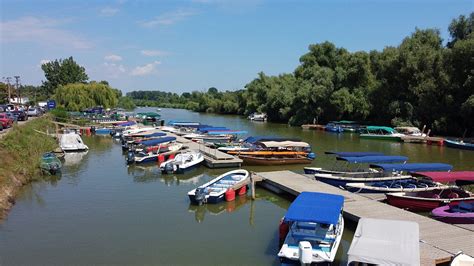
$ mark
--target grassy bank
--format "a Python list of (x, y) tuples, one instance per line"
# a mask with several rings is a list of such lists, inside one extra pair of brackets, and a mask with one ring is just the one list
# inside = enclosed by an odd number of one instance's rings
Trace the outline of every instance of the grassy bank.
[(48, 117), (42, 117), (31, 121), (23, 125), (17, 125), (0, 140), (0, 219), (4, 217), (15, 201), (15, 196), (18, 192), (21, 186), (36, 180), (42, 179), (41, 171), (39, 167), (41, 155), (45, 152), (53, 150), (58, 146), (57, 142), (52, 138), (34, 131), (37, 130), (45, 132), (48, 129), (53, 129), (53, 125)]

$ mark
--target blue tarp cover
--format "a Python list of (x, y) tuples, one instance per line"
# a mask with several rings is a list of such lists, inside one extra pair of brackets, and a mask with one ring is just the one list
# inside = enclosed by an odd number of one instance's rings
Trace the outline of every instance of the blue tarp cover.
[(402, 156), (365, 156), (361, 157), (337, 157), (337, 160), (341, 160), (346, 161), (350, 163), (389, 163), (402, 162), (406, 162), (408, 159), (408, 157)]
[(267, 136), (253, 136), (246, 138), (244, 141), (248, 143), (253, 143), (261, 141), (301, 141), (300, 139), (294, 138), (283, 137)]
[(176, 140), (176, 138), (174, 137), (162, 137), (164, 138), (160, 138), (144, 141), (140, 142), (141, 145), (148, 146), (154, 146), (159, 144)]
[(381, 168), (385, 171), (404, 171), (408, 172), (427, 171), (450, 171), (453, 167), (452, 165), (441, 163), (407, 163), (405, 164), (372, 164), (369, 166), (376, 168)]
[(340, 152), (330, 151), (326, 151), (325, 154), (331, 154), (336, 155), (340, 157), (355, 157), (372, 156), (381, 156), (385, 154), (378, 152)]
[(136, 123), (132, 121), (128, 122), (118, 124), (118, 126), (124, 127), (129, 126), (135, 125)]
[[(157, 132), (149, 134), (142, 135), (142, 136), (147, 138), (152, 137), (157, 137), (166, 136), (166, 133), (160, 132)], [(139, 135), (141, 134), (136, 134)]]
[(211, 131), (222, 130), (229, 130), (228, 128), (224, 127), (215, 127), (210, 126), (206, 127), (200, 127), (197, 129), (201, 132)]
[(330, 224), (337, 224), (344, 202), (344, 197), (340, 195), (312, 192), (302, 192), (293, 202), (290, 206), (285, 216), (285, 221), (310, 222)]

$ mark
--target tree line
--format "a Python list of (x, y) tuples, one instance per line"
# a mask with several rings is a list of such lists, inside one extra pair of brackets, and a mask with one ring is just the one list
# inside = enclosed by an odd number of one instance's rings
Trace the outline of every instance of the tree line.
[(470, 136), (474, 134), (474, 35), (474, 12), (467, 16), (462, 15), (452, 21), (448, 27), (450, 38), (445, 46), (438, 29), (417, 29), (409, 36), (403, 39), (400, 45), (386, 47), (381, 51), (362, 51), (352, 52), (328, 42), (310, 45), (308, 52), (300, 57), (300, 65), (291, 73), (269, 76), (262, 72), (242, 90), (234, 91), (219, 91), (212, 87), (205, 92), (196, 91), (180, 94), (156, 91), (134, 91), (126, 94), (138, 105), (186, 108), (195, 111), (247, 115), (254, 112), (266, 112), (270, 121), (287, 122), (292, 125), (311, 123), (315, 119), (322, 123), (339, 119), (362, 121), (383, 125), (412, 125), (420, 127), (426, 125), (439, 134), (461, 135), (466, 130)]

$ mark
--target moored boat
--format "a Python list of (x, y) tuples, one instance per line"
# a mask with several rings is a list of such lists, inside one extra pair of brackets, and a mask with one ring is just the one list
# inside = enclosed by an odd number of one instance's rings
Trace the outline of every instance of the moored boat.
[(243, 160), (244, 164), (249, 165), (272, 165), (295, 164), (307, 164), (311, 163), (313, 159), (312, 159), (307, 156), (300, 155), (288, 156), (259, 156), (243, 155), (239, 155), (239, 158)]
[(129, 152), (127, 159), (127, 164), (134, 163), (140, 164), (143, 163), (155, 162), (159, 161), (160, 156), (167, 157), (171, 157), (178, 152), (183, 146), (183, 144), (177, 143), (173, 143), (168, 145), (164, 145), (155, 149), (154, 146), (152, 150), (147, 151), (133, 152)]
[(342, 216), (344, 197), (340, 195), (312, 192), (302, 192), (291, 204), (280, 225), (280, 240), (284, 239), (283, 244), (278, 254), (281, 261), (285, 263), (288, 262), (292, 263), (299, 262), (303, 264), (320, 263), (331, 263), (333, 262), (341, 240), (344, 228), (344, 220)]
[(391, 127), (379, 126), (367, 126), (366, 128), (362, 129), (361, 128), (361, 133), (359, 136), (360, 138), (371, 139), (383, 140), (400, 141), (401, 139), (404, 135), (399, 133), (392, 128)]
[(169, 174), (174, 173), (183, 173), (199, 166), (204, 160), (204, 156), (198, 151), (187, 151), (189, 152), (184, 152), (176, 155), (175, 158), (166, 161), (160, 164), (160, 168), (161, 172)]
[(411, 174), (413, 175), (431, 179), (431, 180), (442, 183), (454, 183), (458, 186), (469, 185), (474, 184), (474, 171), (456, 171), (444, 172), (437, 171), (433, 172), (415, 172)]
[(60, 171), (62, 166), (62, 164), (55, 154), (51, 152), (50, 152), (43, 154), (41, 158), (40, 167), (41, 168), (43, 172), (48, 173), (52, 175), (54, 175)]
[(346, 186), (347, 190), (356, 193), (379, 193), (402, 192), (414, 192), (429, 191), (439, 189), (446, 189), (450, 187), (428, 180), (419, 180), (415, 178), (408, 178), (408, 179), (385, 181), (376, 182), (356, 183), (347, 183)]
[(455, 224), (474, 224), (474, 202), (461, 202), (456, 205), (448, 205), (436, 208), (431, 212), (431, 215), (434, 219), (448, 223)]
[(420, 265), (420, 248), (419, 227), (418, 223), (410, 221), (392, 220), (365, 218), (361, 218), (358, 223), (354, 236), (349, 249), (347, 253), (348, 257), (347, 265)]
[(89, 150), (88, 146), (84, 144), (82, 139), (79, 134), (72, 132), (68, 132), (70, 133), (63, 134), (61, 135), (59, 143), (62, 150), (66, 152), (82, 151)]
[(382, 176), (378, 176), (366, 177), (363, 175), (358, 176), (356, 175), (351, 176), (337, 175), (319, 173), (315, 174), (315, 178), (319, 181), (335, 186), (344, 188), (349, 183), (355, 183), (378, 182), (382, 182), (402, 180), (407, 179), (412, 177), (409, 175), (404, 175)]
[(228, 189), (234, 188), (239, 190), (246, 185), (247, 180), (249, 177), (249, 171), (242, 169), (227, 172), (204, 184), (188, 192), (188, 196), (192, 203), (200, 205), (204, 203), (217, 203), (223, 201), (225, 198), (225, 194)]
[(333, 122), (328, 123), (325, 127), (325, 130), (329, 132), (339, 133), (343, 132), (343, 128), (339, 125)]
[(447, 147), (454, 148), (466, 150), (473, 150), (474, 152), (474, 144), (462, 141), (458, 141), (450, 140), (447, 139), (444, 141)]
[(474, 202), (474, 195), (466, 191), (456, 187), (451, 187), (446, 189), (437, 189), (429, 191), (415, 192), (406, 192), (388, 193), (386, 194), (387, 200), (390, 205), (405, 209), (412, 211), (426, 212), (434, 209), (441, 206), (448, 205), (452, 205), (457, 204), (463, 201), (466, 202)]

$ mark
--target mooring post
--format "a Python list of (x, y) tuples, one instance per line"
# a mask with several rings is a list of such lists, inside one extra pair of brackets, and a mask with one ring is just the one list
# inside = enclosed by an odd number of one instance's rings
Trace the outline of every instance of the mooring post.
[(255, 200), (255, 182), (253, 176), (253, 172), (250, 172), (250, 176), (251, 188), (251, 194), (252, 200)]

